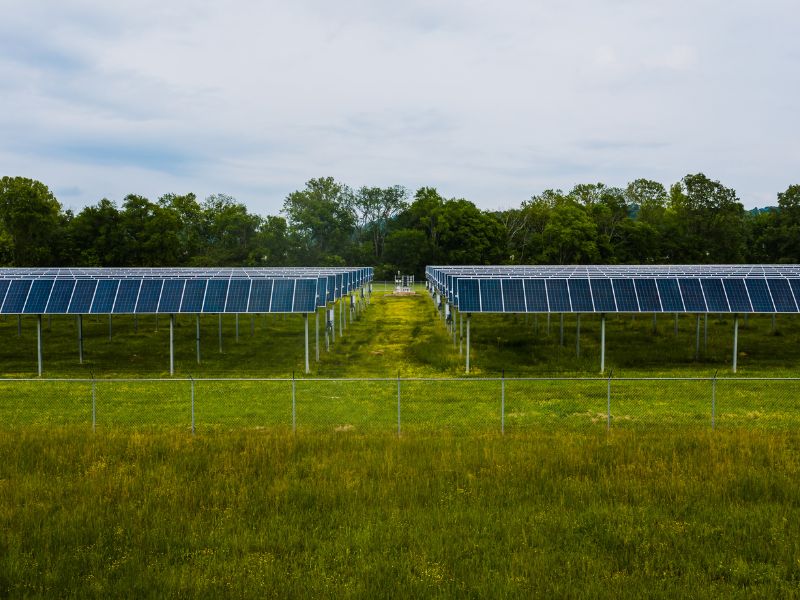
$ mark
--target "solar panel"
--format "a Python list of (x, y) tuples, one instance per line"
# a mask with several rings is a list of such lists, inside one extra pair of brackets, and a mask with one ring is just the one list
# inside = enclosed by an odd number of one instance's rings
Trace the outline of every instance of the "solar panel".
[(789, 279), (790, 286), (792, 290), (795, 299), (800, 309), (800, 279)]
[(127, 314), (134, 313), (139, 292), (141, 285), (141, 280), (122, 280), (119, 285), (113, 309), (114, 314), (122, 313)]
[(657, 287), (663, 310), (666, 312), (684, 312), (684, 304), (682, 300), (678, 283), (676, 279), (656, 279)]
[(317, 280), (297, 280), (294, 297), (293, 312), (302, 313), (310, 313), (316, 311), (316, 296)]
[(639, 306), (636, 294), (633, 280), (619, 279), (612, 279), (612, 284), (618, 310), (622, 312), (639, 312)]
[(679, 285), (685, 308), (687, 312), (703, 313), (707, 312), (707, 308), (700, 281), (696, 279), (679, 279)]
[(639, 303), (640, 308), (642, 312), (662, 312), (662, 307), (659, 298), (655, 280), (651, 279), (635, 279), (634, 283)]
[(743, 279), (723, 279), (723, 284), (731, 312), (753, 312)]
[(502, 288), (504, 311), (507, 312), (522, 313), (527, 311), (526, 306), (523, 281), (518, 279), (510, 280), (502, 281)]
[(6, 295), (11, 281), (5, 280), (0, 280), (0, 312), (2, 312), (2, 306), (5, 300)]
[(503, 312), (501, 285), (499, 280), (485, 279), (479, 280), (482, 312)]
[(29, 314), (39, 314), (44, 312), (53, 286), (53, 280), (36, 280), (32, 284), (23, 312)]
[(569, 291), (573, 312), (594, 312), (594, 307), (590, 287), (588, 279), (569, 279), (568, 282)]
[(248, 312), (253, 313), (265, 313), (270, 311), (270, 303), (274, 281), (270, 279), (265, 280), (261, 279), (255, 279), (252, 283), (248, 308)]
[(32, 284), (31, 280), (16, 280), (11, 282), (2, 310), (3, 314), (21, 314), (23, 310), (26, 300)]
[(327, 289), (328, 281), (327, 277), (320, 277), (317, 281), (317, 307), (325, 307), (327, 300)]
[(159, 300), (164, 282), (161, 280), (149, 280), (143, 280), (140, 290), (135, 312), (141, 314), (149, 314), (157, 312)]
[(185, 285), (181, 302), (180, 312), (187, 313), (198, 313), (202, 312), (204, 298), (208, 280), (202, 279), (198, 280), (188, 280)]
[(53, 286), (46, 309), (47, 313), (52, 314), (61, 314), (66, 313), (71, 299), (76, 282), (73, 280), (56, 280)]
[(69, 314), (84, 314), (89, 313), (98, 283), (96, 280), (83, 279), (77, 281), (68, 310)]
[(524, 286), (526, 298), (526, 304), (527, 312), (540, 312), (544, 313), (548, 312), (548, 306), (545, 281), (540, 279), (525, 279)]
[(240, 279), (231, 279), (228, 290), (227, 301), (225, 305), (225, 312), (232, 313), (241, 313), (247, 311), (250, 291), (250, 280)]
[(769, 313), (776, 312), (767, 286), (766, 280), (762, 279), (747, 279), (746, 284), (754, 312)]
[(272, 300), (270, 308), (270, 312), (275, 313), (292, 313), (294, 290), (295, 284), (295, 280), (280, 280), (275, 280), (272, 295)]
[(571, 307), (566, 279), (552, 279), (546, 281), (546, 286), (549, 306), (551, 312), (571, 312)]
[(702, 279), (701, 284), (706, 302), (707, 307), (709, 312), (729, 312), (729, 306), (724, 291), (722, 283), (720, 279)]
[(225, 301), (229, 282), (227, 279), (213, 279), (208, 281), (205, 296), (203, 308), (203, 313), (220, 313), (224, 312)]
[(772, 297), (776, 312), (798, 312), (798, 308), (790, 287), (789, 281), (785, 279), (777, 279), (769, 278), (767, 282)]
[(184, 291), (186, 281), (182, 279), (176, 280), (168, 280), (164, 282), (163, 287), (157, 309), (158, 313), (163, 313), (172, 314), (180, 311), (182, 298)]
[(466, 313), (477, 312), (481, 311), (478, 280), (474, 279), (458, 279), (457, 284), (459, 306), (459, 310)]
[(91, 308), (90, 313), (95, 314), (102, 314), (111, 313), (112, 311), (120, 282), (116, 280), (99, 280)]
[(612, 285), (610, 280), (602, 279), (591, 279), (590, 284), (591, 290), (594, 301), (595, 310), (599, 312), (616, 312), (616, 305)]

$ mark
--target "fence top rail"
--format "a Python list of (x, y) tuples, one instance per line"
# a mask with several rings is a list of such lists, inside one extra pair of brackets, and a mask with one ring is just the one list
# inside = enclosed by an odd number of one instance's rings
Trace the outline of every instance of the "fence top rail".
[(342, 382), (434, 382), (456, 383), (477, 382), (592, 382), (663, 381), (704, 382), (722, 382), (771, 381), (782, 382), (800, 381), (800, 377), (725, 377), (713, 376), (691, 377), (616, 377), (606, 376), (584, 377), (418, 377), (330, 378), (296, 378), (288, 377), (278, 378), (272, 377), (268, 378), (250, 377), (239, 378), (231, 377), (184, 377), (120, 378), (47, 378), (43, 377), (13, 378), (0, 378), (0, 383), (42, 382), (59, 383), (149, 383), (161, 382), (184, 383), (193, 382), (275, 382)]

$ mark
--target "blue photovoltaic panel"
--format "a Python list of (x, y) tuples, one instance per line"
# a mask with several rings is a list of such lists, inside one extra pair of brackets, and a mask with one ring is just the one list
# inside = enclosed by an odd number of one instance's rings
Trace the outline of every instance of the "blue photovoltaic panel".
[(187, 313), (198, 313), (202, 312), (203, 303), (208, 280), (202, 279), (196, 279), (192, 280), (187, 280), (183, 293), (180, 312)]
[(112, 311), (120, 282), (116, 280), (99, 280), (97, 288), (94, 297), (90, 312), (93, 314), (110, 314)]
[(798, 309), (800, 309), (800, 279), (788, 279), (795, 299), (798, 304)]
[(232, 279), (228, 288), (227, 301), (225, 307), (225, 312), (232, 313), (241, 313), (247, 311), (250, 289), (250, 280), (240, 279)]
[(273, 280), (255, 279), (252, 283), (248, 310), (252, 313), (265, 313), (270, 311), (270, 303), (273, 284)]
[(591, 291), (588, 279), (576, 278), (568, 280), (569, 291), (573, 312), (593, 312), (594, 308), (591, 295)]
[(291, 313), (292, 309), (295, 283), (294, 279), (277, 279), (274, 284), (270, 312), (275, 313)]
[(335, 299), (338, 299), (342, 297), (343, 293), (342, 287), (343, 283), (343, 274), (336, 274)]
[(656, 285), (654, 279), (635, 279), (634, 282), (641, 312), (661, 312), (662, 308), (659, 299)]
[(663, 310), (666, 312), (683, 312), (684, 308), (677, 280), (673, 279), (658, 279), (656, 282)]
[(570, 312), (571, 308), (566, 280), (562, 279), (547, 279), (546, 283), (550, 312)]
[(618, 279), (613, 279), (612, 282), (617, 308), (619, 312), (627, 312), (631, 313), (640, 312), (635, 291), (634, 285), (632, 280)]
[(331, 302), (335, 301), (335, 293), (336, 279), (335, 275), (330, 275), (326, 278), (328, 279), (327, 290), (326, 289), (327, 296), (326, 301)]
[(115, 302), (113, 312), (118, 314), (121, 313), (127, 314), (135, 312), (136, 303), (141, 285), (141, 280), (121, 280), (117, 293)]
[(731, 312), (752, 312), (752, 310), (743, 279), (724, 279), (723, 284), (726, 294)]
[(31, 287), (23, 312), (29, 314), (40, 314), (44, 312), (53, 286), (53, 280), (35, 280)]
[(316, 280), (310, 279), (297, 280), (294, 297), (293, 313), (313, 313), (316, 309), (316, 292), (317, 284)]
[(68, 310), (69, 314), (85, 314), (89, 313), (98, 283), (98, 280), (92, 280), (82, 279), (77, 281)]
[(468, 313), (480, 311), (479, 289), (478, 280), (474, 279), (458, 279), (457, 283), (459, 311)]
[(176, 280), (168, 280), (164, 281), (163, 287), (157, 309), (158, 313), (165, 313), (170, 314), (180, 312), (182, 296), (184, 292), (185, 280), (180, 279)]
[(158, 304), (164, 282), (161, 280), (155, 280), (145, 279), (142, 283), (136, 307), (136, 313), (145, 314), (157, 313)]
[(525, 279), (524, 283), (526, 298), (527, 312), (540, 312), (544, 313), (548, 312), (548, 305), (546, 291), (545, 281), (541, 279)]
[(8, 280), (0, 280), (0, 310), (4, 302), (10, 283)]
[(701, 285), (699, 280), (695, 279), (680, 279), (679, 284), (683, 299), (686, 312), (704, 313), (708, 312)]
[(11, 282), (4, 304), (2, 308), (2, 312), (8, 314), (21, 314), (32, 283), (30, 280), (15, 280)]
[(227, 279), (210, 279), (208, 283), (206, 290), (203, 308), (203, 313), (220, 313), (224, 312), (225, 301), (229, 282)]
[(768, 279), (767, 281), (775, 307), (776, 312), (799, 312), (793, 296), (788, 280), (784, 279)]
[(317, 281), (317, 306), (322, 307), (326, 305), (327, 297), (327, 289), (328, 279), (325, 277), (319, 277)]
[(771, 299), (767, 285), (766, 280), (762, 279), (747, 279), (746, 284), (754, 312), (769, 313), (776, 312)]
[(481, 306), (482, 312), (501, 312), (503, 311), (500, 281), (491, 279), (479, 279), (481, 299)]
[(504, 307), (504, 311), (508, 313), (522, 313), (526, 312), (526, 306), (524, 294), (524, 288), (523, 281), (519, 279), (511, 279), (502, 281), (502, 287)]
[(66, 313), (75, 285), (75, 280), (57, 280), (54, 284), (46, 310), (49, 314), (57, 314)]
[(595, 310), (599, 312), (616, 312), (616, 304), (614, 300), (614, 296), (611, 281), (606, 279), (590, 279), (592, 295), (593, 295)]
[(706, 304), (709, 312), (729, 312), (729, 306), (727, 302), (722, 284), (719, 279), (702, 279), (701, 283), (706, 301)]

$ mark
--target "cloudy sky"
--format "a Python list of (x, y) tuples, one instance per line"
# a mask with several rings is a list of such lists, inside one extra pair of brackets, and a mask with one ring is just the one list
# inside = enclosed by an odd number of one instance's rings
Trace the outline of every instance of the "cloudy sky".
[(485, 209), (511, 207), (548, 188), (570, 189), (575, 183), (601, 182), (621, 186), (640, 176), (671, 184), (687, 173), (701, 172), (735, 189), (746, 207), (775, 204), (775, 194), (800, 181), (800, 9), (797, 0), (570, 0), (460, 1), (296, 0), (292, 2), (173, 0), (104, 1), (86, 0), (0, 0), (0, 175), (20, 175), (44, 181), (66, 207), (77, 209), (106, 197), (119, 202), (130, 192), (156, 199), (164, 193), (231, 194), (259, 214), (277, 214), (286, 195), (312, 177), (331, 176), (354, 187), (372, 185), (435, 186), (446, 197), (466, 197)]

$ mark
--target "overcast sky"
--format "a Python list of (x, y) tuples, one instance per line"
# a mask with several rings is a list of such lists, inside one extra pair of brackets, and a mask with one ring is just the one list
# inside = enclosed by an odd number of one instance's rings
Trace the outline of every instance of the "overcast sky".
[(78, 209), (106, 197), (120, 203), (127, 193), (142, 194), (154, 200), (165, 193), (230, 194), (259, 214), (277, 214), (286, 195), (313, 177), (331, 176), (352, 186), (434, 186), (446, 197), (465, 197), (485, 209), (512, 207), (548, 188), (570, 189), (575, 183), (601, 182), (619, 187), (640, 176), (671, 184), (688, 173), (701, 172), (735, 189), (746, 207), (774, 204), (777, 193), (800, 181), (800, 3), (796, 0), (600, 0), (460, 1), (296, 0), (292, 2), (172, 0), (106, 1), (82, 0), (0, 0), (0, 175), (20, 175), (44, 181), (66, 208)]

